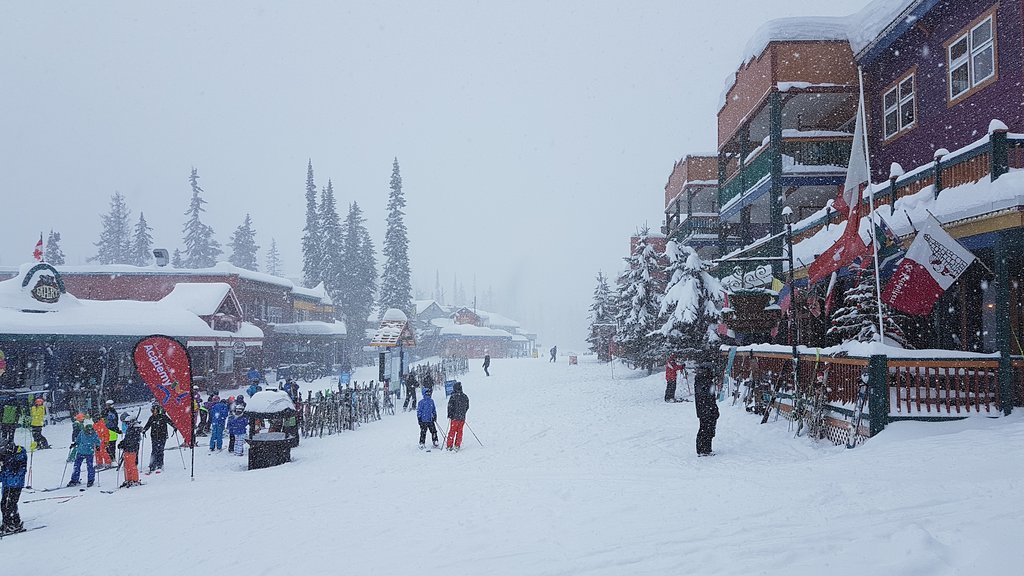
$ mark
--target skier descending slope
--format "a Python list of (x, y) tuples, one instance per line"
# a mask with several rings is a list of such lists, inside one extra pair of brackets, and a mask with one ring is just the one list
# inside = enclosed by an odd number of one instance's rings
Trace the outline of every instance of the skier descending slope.
[(435, 423), (437, 417), (435, 405), (431, 396), (432, 392), (431, 388), (423, 387), (422, 390), (423, 397), (417, 408), (417, 415), (420, 428), (419, 445), (421, 449), (425, 447), (425, 439), (427, 430), (430, 431), (434, 448), (439, 447), (437, 428)]

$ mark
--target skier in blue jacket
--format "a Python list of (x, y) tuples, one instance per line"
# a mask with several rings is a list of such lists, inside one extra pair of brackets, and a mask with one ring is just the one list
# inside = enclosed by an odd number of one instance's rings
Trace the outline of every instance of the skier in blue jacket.
[(215, 396), (215, 401), (209, 410), (211, 423), (210, 448), (211, 452), (215, 450), (221, 451), (223, 448), (223, 438), (225, 426), (229, 411), (228, 402)]
[(244, 405), (240, 405), (236, 404), (232, 409), (232, 415), (228, 421), (228, 429), (229, 433), (235, 440), (233, 448), (228, 450), (238, 456), (244, 456), (245, 439), (249, 422), (247, 417), (244, 414)]
[(94, 454), (100, 445), (101, 441), (94, 429), (92, 422), (86, 421), (83, 431), (79, 434), (76, 441), (73, 445), (77, 447), (77, 452), (73, 472), (68, 486), (76, 486), (80, 485), (81, 465), (83, 461), (87, 463), (87, 486), (91, 487), (94, 483), (95, 479)]
[(420, 428), (419, 445), (421, 449), (425, 446), (425, 439), (427, 430), (431, 432), (432, 441), (435, 448), (439, 447), (439, 440), (437, 430), (435, 423), (437, 417), (435, 405), (431, 397), (432, 389), (424, 386), (422, 389), (423, 398), (419, 403), (417, 409), (417, 414)]
[(18, 503), (25, 481), (27, 466), (27, 459), (26, 450), (12, 441), (5, 439), (0, 444), (0, 485), (2, 485), (2, 497), (0, 497), (0, 510), (2, 510), (2, 526), (0, 526), (0, 534), (5, 534), (23, 531), (24, 529), (18, 510)]

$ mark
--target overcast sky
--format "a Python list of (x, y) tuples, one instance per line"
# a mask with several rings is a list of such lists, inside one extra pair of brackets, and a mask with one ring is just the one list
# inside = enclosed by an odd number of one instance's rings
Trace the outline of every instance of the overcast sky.
[(188, 172), (197, 167), (208, 203), (206, 219), (223, 245), (249, 211), (264, 249), (276, 238), (288, 276), (299, 276), (306, 162), (312, 160), (318, 186), (332, 178), (341, 213), (353, 199), (363, 207), (378, 250), (382, 242), (392, 159), (398, 156), (403, 178), (415, 289), (430, 298), (438, 272), (449, 295), (455, 274), (471, 299), (475, 280), (479, 306), (517, 319), (540, 335), (541, 345), (582, 350), (595, 273), (617, 274), (628, 251), (628, 237), (641, 225), (660, 226), (664, 186), (675, 160), (687, 154), (715, 150), (717, 101), (725, 78), (738, 67), (747, 40), (764, 21), (781, 16), (849, 14), (868, 0), (717, 0), (630, 2), (134, 2), (6, 2), (0, 5), (0, 189), (4, 217), (0, 226), (0, 266), (27, 262), (40, 232), (60, 231), (70, 265), (94, 255), (101, 217), (114, 190), (125, 194), (134, 221), (144, 211), (158, 246), (177, 249), (190, 196)]

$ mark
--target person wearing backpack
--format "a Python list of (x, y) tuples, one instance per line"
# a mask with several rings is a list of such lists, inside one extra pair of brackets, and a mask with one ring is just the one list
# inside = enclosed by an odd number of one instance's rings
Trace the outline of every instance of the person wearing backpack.
[(125, 470), (124, 474), (125, 480), (120, 487), (125, 488), (141, 485), (139, 477), (138, 462), (138, 455), (141, 445), (141, 438), (142, 430), (136, 416), (126, 413), (122, 414), (122, 419), (126, 427), (124, 438), (119, 444), (122, 453)]
[(439, 440), (436, 425), (436, 421), (437, 415), (435, 405), (431, 397), (432, 393), (431, 388), (424, 387), (422, 390), (423, 397), (417, 408), (417, 415), (420, 428), (419, 445), (421, 449), (425, 447), (425, 439), (427, 431), (430, 431), (434, 448), (439, 447)]
[(10, 440), (2, 440), (0, 444), (0, 486), (2, 486), (2, 496), (0, 496), (0, 511), (2, 511), (2, 526), (0, 526), (0, 534), (16, 533), (24, 530), (18, 509), (18, 502), (25, 483), (27, 468), (27, 454), (25, 449)]
[(450, 421), (450, 426), (446, 442), (446, 449), (450, 451), (457, 451), (460, 449), (466, 417), (469, 407), (469, 397), (463, 392), (462, 383), (457, 381), (453, 385), (453, 392), (448, 401), (447, 410), (447, 414)]

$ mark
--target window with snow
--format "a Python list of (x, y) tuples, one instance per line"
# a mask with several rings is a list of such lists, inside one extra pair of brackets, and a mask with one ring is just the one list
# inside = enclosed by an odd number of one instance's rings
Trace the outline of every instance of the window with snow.
[(947, 49), (948, 55), (949, 96), (950, 102), (966, 95), (974, 88), (995, 76), (996, 48), (994, 30), (994, 15), (989, 15), (950, 43)]
[(915, 78), (913, 73), (899, 81), (888, 91), (883, 95), (884, 113), (884, 122), (885, 138), (890, 138), (902, 131), (913, 127), (916, 121), (915, 84)]

